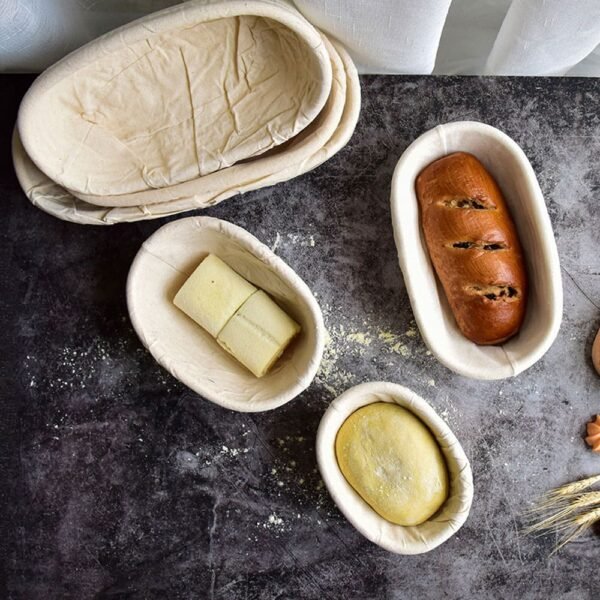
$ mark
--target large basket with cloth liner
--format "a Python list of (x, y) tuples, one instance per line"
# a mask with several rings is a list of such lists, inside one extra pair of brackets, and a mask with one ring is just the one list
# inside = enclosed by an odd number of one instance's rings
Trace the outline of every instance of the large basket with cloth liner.
[(281, 1), (253, 0), (249, 2), (190, 2), (155, 13), (107, 34), (71, 54), (41, 74), (23, 99), (13, 139), (13, 156), (18, 179), (31, 202), (59, 218), (85, 224), (108, 224), (161, 217), (197, 208), (209, 207), (233, 195), (291, 179), (321, 164), (346, 144), (356, 125), (360, 104), (360, 91), (356, 69), (343, 48), (320, 33), (290, 5)]

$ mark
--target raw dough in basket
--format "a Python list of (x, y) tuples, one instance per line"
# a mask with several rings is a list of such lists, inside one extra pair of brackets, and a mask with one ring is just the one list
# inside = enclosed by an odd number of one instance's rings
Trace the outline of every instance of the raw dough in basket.
[[(459, 530), (467, 519), (473, 499), (473, 488), (472, 473), (468, 459), (454, 433), (425, 400), (407, 388), (391, 382), (366, 382), (350, 388), (332, 402), (322, 417), (317, 434), (317, 462), (326, 487), (340, 510), (357, 530), (374, 543), (389, 551), (401, 554), (420, 554), (432, 550), (447, 540)], [(350, 485), (343, 475), (336, 458), (335, 441), (338, 431), (347, 418), (360, 408), (376, 402), (395, 403), (411, 412), (428, 427), (439, 445), (447, 465), (450, 488), (448, 497), (438, 512), (422, 524), (413, 526), (403, 526), (391, 523), (374, 511)]]

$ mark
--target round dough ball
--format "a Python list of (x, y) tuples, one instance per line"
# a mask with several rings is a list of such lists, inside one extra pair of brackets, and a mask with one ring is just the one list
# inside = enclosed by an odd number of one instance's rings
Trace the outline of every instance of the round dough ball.
[(339, 466), (345, 478), (358, 494), (381, 516), (392, 523), (404, 526), (411, 526), (423, 523), (439, 510), (447, 498), (449, 485), (446, 463), (440, 448), (432, 433), (421, 420), (409, 411), (394, 403), (377, 402), (362, 407), (349, 416), (339, 429), (335, 444), (336, 455)]

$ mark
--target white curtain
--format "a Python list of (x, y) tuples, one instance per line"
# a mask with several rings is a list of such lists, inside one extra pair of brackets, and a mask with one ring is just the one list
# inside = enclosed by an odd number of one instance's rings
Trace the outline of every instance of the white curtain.
[[(600, 0), (295, 0), (296, 6), (311, 22), (345, 44), (363, 73), (420, 73), (531, 75), (567, 75), (600, 76)], [(179, 3), (179, 0), (0, 0), (0, 72), (39, 71), (73, 49), (106, 31), (150, 12)]]

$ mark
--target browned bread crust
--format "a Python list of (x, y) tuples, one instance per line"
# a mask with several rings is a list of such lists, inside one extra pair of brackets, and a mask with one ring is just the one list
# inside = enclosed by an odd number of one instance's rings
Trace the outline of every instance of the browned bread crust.
[(471, 154), (458, 152), (446, 156), (427, 166), (417, 177), (416, 190), (420, 205), (421, 223), (430, 256), (460, 330), (469, 340), (482, 345), (499, 344), (517, 333), (523, 321), (527, 299), (527, 276), (519, 239), (509, 211), (498, 185), (482, 164)]

